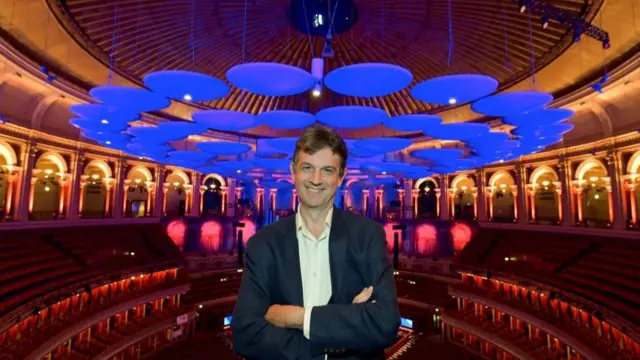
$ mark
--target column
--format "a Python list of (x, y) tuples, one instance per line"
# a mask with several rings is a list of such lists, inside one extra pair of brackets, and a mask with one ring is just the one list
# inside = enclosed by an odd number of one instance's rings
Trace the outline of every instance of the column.
[(263, 187), (259, 187), (257, 188), (256, 189), (255, 202), (258, 213), (259, 216), (265, 214), (266, 212), (263, 207), (264, 203), (263, 199), (264, 199), (265, 190)]
[(564, 202), (564, 198), (565, 196), (563, 196), (562, 184), (558, 181), (555, 190), (557, 194), (558, 217), (559, 224), (563, 222), (565, 216), (563, 206)]
[(574, 222), (574, 216), (572, 212), (572, 207), (571, 205), (573, 196), (570, 179), (571, 179), (571, 174), (570, 163), (563, 161), (558, 165), (559, 174), (560, 176), (562, 199), (558, 199), (562, 201), (562, 226), (573, 226)]
[[(411, 210), (413, 214), (413, 218), (417, 218), (419, 214), (419, 206), (418, 208), (419, 200), (419, 190), (417, 189), (411, 189), (411, 194), (410, 192), (411, 199), (411, 203), (410, 210)], [(439, 191), (439, 188), (438, 190), (435, 191)]]
[(227, 194), (227, 201), (225, 205), (225, 206), (227, 210), (227, 216), (234, 217), (235, 215), (235, 210), (236, 196), (235, 198), (236, 193), (235, 188), (236, 184), (236, 180), (231, 178), (228, 178), (227, 183), (228, 183)]
[(79, 186), (79, 196), (77, 208), (77, 213), (76, 218), (82, 217), (81, 216), (83, 211), (84, 201), (84, 197), (85, 193), (84, 188), (87, 184), (86, 179), (87, 176), (82, 175), (81, 178)]
[(192, 184), (183, 185), (186, 194), (185, 199), (185, 216), (194, 216), (192, 212), (193, 208), (193, 196), (194, 188)]
[(375, 209), (374, 214), (376, 218), (381, 218), (383, 215), (383, 205), (384, 193), (384, 189), (380, 188), (382, 189), (375, 189), (375, 196), (374, 203)]
[(81, 184), (82, 180), (82, 176), (84, 169), (84, 165), (85, 159), (84, 152), (79, 151), (74, 154), (71, 171), (72, 175), (72, 181), (70, 189), (70, 196), (67, 217), (69, 219), (78, 219), (81, 211), (80, 205), (83, 188)]
[(153, 217), (161, 217), (164, 215), (165, 193), (166, 195), (165, 182), (165, 170), (164, 166), (160, 165), (156, 167), (154, 175), (155, 185), (155, 196), (153, 210)]
[[(525, 185), (525, 192), (522, 197), (524, 198), (524, 206), (522, 211), (519, 211), (520, 208), (518, 202), (519, 198), (519, 186), (517, 185), (512, 185), (511, 184), (510, 189), (514, 197), (514, 211), (513, 215), (515, 220), (517, 221), (520, 219), (519, 214), (519, 212), (521, 212), (523, 218), (528, 213), (527, 200), (528, 196), (526, 190), (526, 183)], [(528, 216), (526, 220), (527, 224), (528, 222)]]
[(204, 194), (207, 190), (207, 189), (206, 185), (201, 185), (199, 189), (199, 214), (202, 215), (203, 213), (204, 198)]
[[(434, 189), (435, 194), (436, 198), (436, 218), (440, 218), (441, 216), (441, 198), (442, 194), (441, 193), (441, 189), (437, 188), (438, 189)], [(446, 197), (446, 192), (445, 195)]]
[[(131, 180), (125, 180), (122, 186), (122, 192), (123, 190), (121, 206), (119, 206), (119, 211), (122, 217), (128, 217), (127, 210), (128, 194), (129, 188), (133, 186), (131, 183)], [(147, 206), (149, 205), (147, 202)]]
[(581, 195), (583, 190), (583, 189), (581, 185), (577, 185), (573, 188), (576, 199), (576, 204), (578, 221), (581, 225), (583, 220), (582, 197)]
[(16, 220), (23, 221), (27, 221), (29, 218), (29, 214), (30, 196), (32, 188), (32, 175), (37, 153), (35, 142), (29, 142), (23, 149), (20, 160), (23, 171), (20, 180), (17, 195), (16, 207), (14, 211)]
[(273, 197), (272, 191), (277, 189), (268, 188), (264, 188), (264, 213), (267, 217), (269, 213), (272, 209), (272, 205)]
[(115, 177), (113, 202), (112, 211), (112, 217), (117, 218), (121, 218), (123, 215), (123, 205), (125, 202), (125, 187), (124, 183), (126, 178), (126, 174), (127, 172), (125, 160), (121, 158), (118, 161), (116, 165)]
[(274, 214), (277, 208), (277, 188), (271, 188), (270, 191), (270, 199), (271, 197), (270, 203), (270, 207), (269, 207)]
[(478, 216), (478, 189), (477, 187), (473, 187), (472, 190), (472, 194), (474, 201), (473, 206), (474, 204), (474, 220), (477, 220)]
[(450, 219), (450, 208), (449, 206), (450, 202), (450, 198), (448, 188), (448, 175), (443, 175), (439, 177), (439, 184), (438, 184), (440, 191), (440, 219), (446, 219), (446, 220)]
[(625, 227), (624, 207), (621, 181), (622, 175), (620, 154), (616, 152), (610, 153), (607, 159), (607, 168), (610, 179), (611, 190), (612, 210), (609, 214), (613, 217), (612, 226), (613, 230), (623, 230)]
[(486, 188), (486, 195), (488, 199), (488, 211), (489, 209), (488, 219), (489, 221), (493, 221), (494, 215), (494, 198), (495, 188), (491, 186), (487, 187)]
[(366, 216), (368, 211), (369, 199), (369, 191), (368, 189), (364, 189), (362, 190), (363, 194), (363, 201), (362, 212), (364, 216)]
[(479, 169), (476, 174), (477, 182), (476, 180), (477, 190), (477, 201), (478, 205), (477, 217), (478, 221), (487, 221), (486, 203), (485, 186), (485, 172), (481, 169)]
[(11, 212), (14, 209), (13, 205), (15, 197), (14, 194), (14, 190), (17, 194), (17, 189), (19, 185), (21, 168), (14, 166), (8, 166), (10, 172), (7, 177), (8, 182), (8, 186), (6, 194), (5, 211), (4, 213), (7, 220), (14, 218)]
[(536, 222), (536, 213), (535, 202), (536, 186), (533, 184), (528, 184), (527, 187), (527, 193), (529, 197), (530, 215), (531, 222)]
[(629, 195), (629, 204), (628, 208), (630, 211), (630, 220), (632, 227), (636, 227), (638, 222), (638, 218), (637, 213), (638, 209), (636, 199), (635, 193), (636, 189), (635, 179), (631, 178), (632, 183), (625, 184)]
[[(155, 213), (157, 198), (157, 190), (156, 183), (152, 181), (146, 181), (145, 184), (147, 192), (147, 196), (145, 208), (145, 212), (144, 216), (151, 217)], [(136, 188), (140, 186), (137, 182), (140, 179), (136, 179)], [(164, 196), (162, 196), (163, 200), (164, 203)], [(164, 190), (162, 193), (164, 194)], [(126, 202), (126, 195), (125, 200)]]
[(228, 190), (227, 186), (221, 186), (221, 198), (222, 196), (221, 203), (221, 213), (223, 216), (228, 214), (227, 213), (228, 194)]
[(193, 216), (201, 216), (201, 197), (202, 173), (192, 172), (192, 186), (193, 184), (192, 191), (191, 208), (190, 215)]
[(402, 202), (403, 210), (403, 217), (407, 219), (411, 219), (414, 213), (417, 213), (417, 210), (413, 210), (413, 197), (412, 190), (413, 192), (414, 181), (410, 179), (405, 179), (403, 183), (403, 197)]
[(67, 206), (66, 201), (68, 191), (70, 183), (71, 174), (63, 173), (59, 181), (60, 189), (60, 193), (58, 213), (58, 219), (65, 219), (65, 210), (67, 210)]
[[(106, 191), (105, 205), (104, 212), (104, 217), (111, 217), (113, 213), (114, 206), (113, 205), (113, 199), (112, 192), (115, 192), (115, 179), (110, 178), (103, 179), (105, 185)], [(117, 206), (114, 207), (117, 208)]]
[(521, 164), (517, 164), (516, 167), (515, 178), (517, 189), (516, 200), (514, 207), (514, 214), (517, 219), (517, 223), (521, 224), (525, 224), (529, 223), (528, 218), (529, 218), (527, 210), (526, 194), (526, 184), (528, 181), (526, 173), (526, 168)]

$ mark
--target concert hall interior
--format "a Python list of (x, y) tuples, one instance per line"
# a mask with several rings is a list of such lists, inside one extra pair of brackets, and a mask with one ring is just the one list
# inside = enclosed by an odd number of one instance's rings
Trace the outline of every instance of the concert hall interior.
[(349, 153), (344, 181), (335, 194), (335, 207), (372, 219), (383, 226), (397, 290), (402, 321), (396, 342), (385, 350), (388, 359), (589, 360), (640, 360), (640, 2), (633, 0), (0, 0), (0, 360), (242, 359), (234, 351), (230, 324), (243, 271), (246, 243), (255, 232), (296, 212), (299, 200), (289, 169), (297, 138), (305, 128), (318, 124), (334, 128), (345, 140)]

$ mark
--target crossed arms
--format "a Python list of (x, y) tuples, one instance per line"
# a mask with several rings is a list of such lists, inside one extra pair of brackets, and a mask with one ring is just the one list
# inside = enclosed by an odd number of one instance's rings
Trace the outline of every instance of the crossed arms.
[(370, 272), (369, 276), (373, 281), (374, 292), (372, 298), (375, 302), (347, 304), (332, 304), (314, 307), (311, 312), (309, 340), (303, 335), (300, 315), (305, 311), (301, 308), (292, 312), (288, 319), (276, 326), (265, 318), (272, 304), (269, 289), (268, 269), (273, 265), (269, 251), (261, 246), (264, 242), (249, 242), (247, 247), (245, 270), (232, 320), (232, 327), (234, 334), (234, 348), (239, 355), (251, 359), (309, 359), (324, 354), (326, 348), (338, 348), (365, 353), (375, 349), (381, 349), (393, 343), (397, 334), (400, 321), (393, 272), (387, 253), (384, 231), (380, 226), (374, 233), (367, 252)]

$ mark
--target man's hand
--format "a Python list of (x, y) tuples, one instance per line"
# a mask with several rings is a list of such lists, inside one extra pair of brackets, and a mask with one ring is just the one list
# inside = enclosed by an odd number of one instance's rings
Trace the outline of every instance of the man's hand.
[[(352, 302), (353, 304), (357, 304), (364, 303), (368, 302), (373, 292), (373, 286), (369, 286), (369, 287), (364, 288), (359, 294), (355, 296)], [(371, 302), (375, 303), (375, 300)]]
[(288, 305), (271, 305), (265, 315), (265, 319), (275, 326), (283, 328), (289, 328), (302, 329), (304, 321), (304, 308), (298, 306)]

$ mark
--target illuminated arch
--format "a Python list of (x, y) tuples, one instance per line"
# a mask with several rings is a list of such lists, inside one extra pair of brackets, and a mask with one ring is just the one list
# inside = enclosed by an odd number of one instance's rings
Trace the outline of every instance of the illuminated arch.
[(512, 184), (515, 184), (515, 181), (511, 175), (506, 171), (502, 170), (497, 172), (493, 174), (489, 180), (489, 186), (494, 187), (497, 182), (498, 181), (503, 178), (506, 178), (511, 179)]
[(348, 179), (345, 184), (345, 189), (347, 189), (354, 183), (360, 180), (360, 178), (354, 177), (349, 179)]
[(6, 165), (16, 165), (17, 163), (17, 157), (11, 145), (6, 142), (2, 140), (0, 140), (0, 156), (4, 158), (6, 163)]
[(436, 189), (440, 187), (438, 187), (438, 182), (432, 177), (425, 177), (420, 179), (415, 183), (414, 188), (414, 189), (419, 190), (421, 184), (427, 181), (432, 181), (435, 185)]
[(538, 167), (533, 171), (531, 175), (531, 179), (530, 183), (533, 184), (537, 184), (539, 178), (544, 175), (546, 174), (550, 174), (554, 181), (559, 181), (559, 179), (557, 173), (551, 167), (547, 166), (542, 166)]
[(190, 184), (189, 178), (184, 171), (180, 170), (174, 170), (172, 173), (167, 176), (167, 178), (172, 175), (176, 175), (177, 176), (181, 179), (183, 180), (183, 185), (187, 185)]
[(127, 175), (127, 179), (129, 179), (133, 173), (137, 172), (141, 174), (145, 177), (147, 183), (148, 182), (152, 182), (153, 178), (152, 174), (148, 168), (141, 165), (137, 165), (130, 170)]
[(627, 174), (637, 174), (640, 169), (640, 150), (633, 154), (629, 160), (627, 167)]
[(67, 166), (66, 162), (62, 156), (58, 153), (56, 152), (50, 151), (45, 153), (40, 156), (37, 162), (41, 161), (42, 160), (47, 160), (52, 162), (58, 168), (58, 172), (61, 174), (67, 173)]
[(604, 172), (608, 174), (607, 169), (602, 162), (595, 158), (591, 158), (582, 162), (578, 167), (575, 174), (576, 180), (583, 180), (585, 174), (590, 170), (596, 168), (600, 168), (604, 170)]
[(218, 174), (212, 173), (211, 173), (207, 175), (202, 179), (202, 184), (205, 184), (206, 182), (209, 178), (213, 178), (219, 181), (222, 187), (226, 187), (226, 183), (223, 177)]
[(91, 161), (90, 161), (85, 168), (85, 172), (92, 167), (99, 169), (102, 173), (103, 178), (112, 178), (112, 173), (111, 169), (107, 163), (103, 160), (99, 160), (95, 159)]
[(458, 183), (466, 179), (467, 180), (471, 181), (474, 185), (475, 187), (475, 182), (465, 174), (459, 174), (459, 175), (455, 177), (453, 181), (452, 180), (451, 188), (457, 188)]

